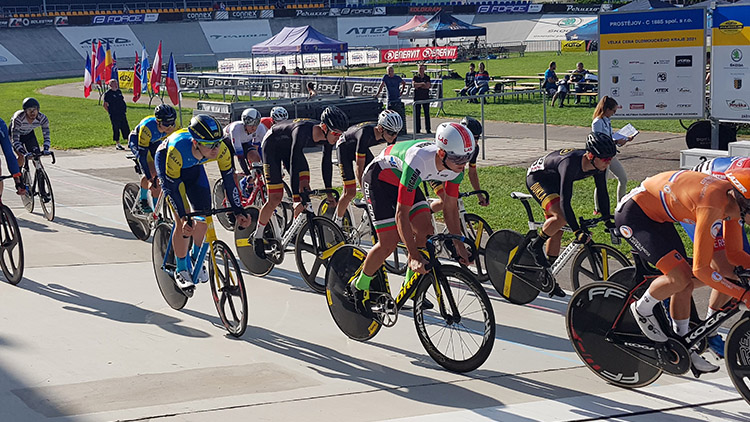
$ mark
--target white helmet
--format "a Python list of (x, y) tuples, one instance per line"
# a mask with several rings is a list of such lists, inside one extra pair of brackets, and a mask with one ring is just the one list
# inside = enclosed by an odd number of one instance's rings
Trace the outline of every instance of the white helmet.
[(254, 108), (247, 108), (242, 112), (241, 119), (245, 125), (254, 126), (259, 126), (261, 118), (261, 114)]
[(392, 132), (399, 133), (403, 126), (403, 121), (400, 115), (395, 111), (388, 109), (382, 111), (379, 115), (378, 120), (378, 124), (383, 128)]
[(289, 118), (289, 114), (285, 108), (280, 106), (276, 106), (271, 109), (270, 115), (274, 123), (277, 123), (281, 121), (286, 120)]
[(435, 137), (435, 142), (438, 148), (446, 151), (446, 158), (449, 158), (457, 164), (462, 165), (469, 161), (476, 147), (476, 143), (472, 134), (467, 127), (457, 123), (443, 123), (438, 126)]

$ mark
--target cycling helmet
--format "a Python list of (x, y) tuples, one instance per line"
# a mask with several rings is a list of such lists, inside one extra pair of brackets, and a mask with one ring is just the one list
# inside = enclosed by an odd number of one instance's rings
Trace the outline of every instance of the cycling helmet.
[(32, 97), (28, 97), (24, 99), (22, 103), (22, 107), (24, 110), (32, 108), (36, 108), (38, 109), (40, 108), (40, 104), (39, 103), (35, 98)]
[(284, 120), (287, 120), (289, 117), (288, 111), (283, 107), (279, 106), (276, 106), (271, 109), (270, 115), (274, 123), (277, 123)]
[(596, 157), (601, 158), (613, 158), (617, 153), (617, 149), (614, 142), (610, 136), (599, 132), (591, 132), (587, 138), (585, 149)]
[(199, 114), (192, 118), (189, 125), (188, 130), (195, 141), (204, 144), (212, 144), (220, 141), (223, 136), (222, 128), (218, 121), (214, 117), (204, 114)]
[(392, 132), (399, 133), (403, 126), (403, 121), (400, 115), (395, 111), (388, 109), (382, 111), (379, 115), (378, 120), (378, 124), (383, 128)]
[(165, 104), (160, 104), (155, 107), (154, 112), (155, 117), (158, 122), (166, 126), (170, 126), (174, 124), (176, 120), (177, 116), (177, 112), (171, 105)]
[(329, 106), (324, 109), (321, 115), (320, 121), (326, 125), (329, 131), (334, 131), (342, 133), (348, 129), (349, 125), (349, 120), (346, 114), (339, 108), (335, 106)]
[(438, 148), (443, 150), (446, 154), (444, 159), (449, 158), (458, 165), (462, 165), (468, 162), (473, 153), (476, 146), (473, 135), (467, 127), (457, 123), (441, 123), (438, 127), (435, 137), (435, 142)]
[(252, 126), (259, 126), (261, 118), (261, 114), (254, 108), (247, 108), (242, 112), (241, 119), (245, 125)]
[(470, 116), (465, 116), (460, 123), (468, 128), (474, 137), (475, 141), (478, 141), (483, 132), (483, 128), (480, 122), (476, 119)]
[(739, 168), (727, 171), (725, 175), (727, 179), (733, 186), (736, 191), (735, 198), (736, 196), (737, 201), (744, 220), (744, 216), (750, 209), (750, 169), (746, 168)]

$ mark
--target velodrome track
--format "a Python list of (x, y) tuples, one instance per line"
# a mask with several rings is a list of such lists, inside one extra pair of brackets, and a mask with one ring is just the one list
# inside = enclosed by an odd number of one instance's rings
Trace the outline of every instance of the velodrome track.
[[(670, 420), (689, 421), (741, 421), (750, 418), (750, 409), (736, 392), (724, 371), (700, 378), (664, 376), (650, 387), (632, 392), (607, 385), (582, 365), (567, 339), (564, 326), (566, 301), (541, 297), (528, 306), (511, 306), (489, 288), (496, 317), (497, 334), (492, 355), (482, 367), (467, 375), (449, 374), (432, 361), (419, 344), (409, 313), (402, 313), (399, 324), (364, 344), (348, 340), (333, 323), (323, 297), (307, 291), (291, 258), (265, 278), (244, 275), (250, 294), (250, 324), (242, 339), (229, 339), (220, 326), (207, 286), (201, 285), (183, 311), (174, 311), (165, 304), (155, 284), (150, 256), (150, 244), (133, 239), (126, 226), (119, 201), (123, 183), (136, 180), (129, 161), (112, 149), (58, 152), (58, 165), (48, 165), (59, 209), (55, 222), (47, 222), (38, 211), (29, 215), (10, 189), (2, 196), (19, 218), (26, 254), (25, 279), (17, 286), (0, 283), (2, 302), (0, 348), (0, 421), (248, 421), (272, 420), (317, 421), (345, 420), (474, 421)], [(504, 136), (490, 138), (487, 164), (525, 164), (542, 154), (540, 126), (491, 123), (487, 132)], [(677, 151), (685, 144), (677, 134), (643, 133), (623, 156), (633, 179), (641, 172), (655, 172), (677, 167)], [(556, 127), (550, 129), (550, 149), (577, 145), (585, 129)], [(230, 241), (229, 233), (218, 227), (219, 236)]]

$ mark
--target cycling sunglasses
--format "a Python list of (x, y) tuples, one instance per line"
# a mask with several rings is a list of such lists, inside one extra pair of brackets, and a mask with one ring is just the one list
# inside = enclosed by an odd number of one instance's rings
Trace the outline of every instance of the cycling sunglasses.
[(384, 129), (384, 132), (390, 136), (397, 136), (398, 133), (387, 129)]
[(198, 143), (199, 144), (212, 150), (216, 149), (220, 147), (221, 143), (220, 141), (212, 142), (205, 142), (197, 141)]

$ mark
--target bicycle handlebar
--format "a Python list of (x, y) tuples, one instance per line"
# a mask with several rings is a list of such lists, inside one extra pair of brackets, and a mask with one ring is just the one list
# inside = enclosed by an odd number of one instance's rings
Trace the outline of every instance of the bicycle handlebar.
[(477, 190), (463, 193), (459, 193), (459, 198), (462, 198), (480, 194), (484, 195), (488, 202), (490, 198), (490, 197), (489, 193), (487, 191), (483, 190)]
[(55, 164), (56, 160), (54, 152), (50, 151), (44, 152), (37, 152), (33, 151), (31, 152), (27, 152), (26, 156), (30, 156), (34, 158), (39, 158), (43, 156), (51, 156), (52, 160), (51, 164)]
[(323, 195), (332, 194), (338, 203), (340, 196), (339, 192), (333, 189), (314, 189), (316, 190), (304, 191), (300, 192), (299, 194), (301, 198), (303, 203), (310, 203), (310, 196), (318, 196)]
[(477, 258), (476, 248), (473, 242), (469, 239), (462, 235), (444, 234), (438, 234), (430, 236), (427, 240), (426, 247), (429, 255), (428, 258), (429, 262), (425, 269), (429, 270), (432, 269), (433, 265), (439, 264), (435, 252), (435, 247), (434, 243), (439, 242), (443, 242), (447, 250), (450, 252), (453, 259), (458, 260), (458, 254), (452, 241), (457, 240), (467, 245), (470, 253), (469, 260), (472, 261)]

